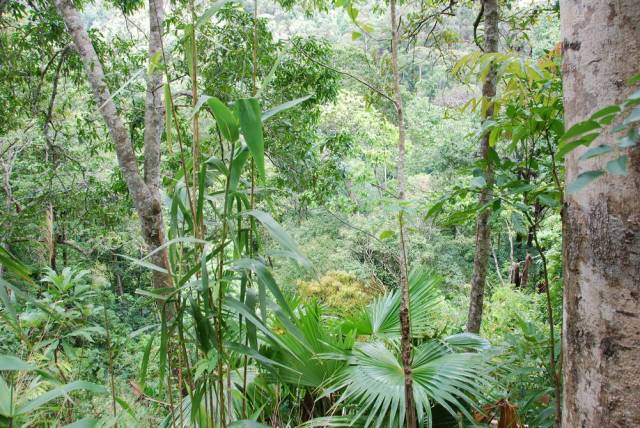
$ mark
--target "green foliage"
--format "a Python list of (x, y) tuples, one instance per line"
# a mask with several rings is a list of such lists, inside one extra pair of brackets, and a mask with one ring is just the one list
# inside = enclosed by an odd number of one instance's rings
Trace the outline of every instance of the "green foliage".
[(375, 293), (373, 287), (368, 287), (357, 279), (354, 275), (343, 271), (329, 271), (322, 275), (318, 280), (306, 281), (300, 281), (297, 286), (302, 298), (314, 298), (324, 304), (332, 312), (342, 315), (351, 313), (360, 309), (370, 301)]

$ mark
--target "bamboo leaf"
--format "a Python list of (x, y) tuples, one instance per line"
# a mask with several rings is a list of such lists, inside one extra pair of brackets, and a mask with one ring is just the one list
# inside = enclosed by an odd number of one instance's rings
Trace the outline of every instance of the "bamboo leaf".
[(219, 0), (205, 10), (205, 11), (198, 19), (195, 25), (196, 30), (197, 29), (209, 21), (211, 17), (225, 5), (228, 3), (232, 2), (232, 0)]
[(146, 383), (150, 354), (155, 336), (151, 335), (148, 340), (144, 351), (140, 369), (139, 376), (139, 382), (141, 390), (144, 391)]
[(10, 355), (0, 355), (0, 371), (28, 371), (35, 370), (35, 366), (20, 359), (20, 358)]
[(244, 146), (239, 149), (231, 162), (229, 178), (230, 182), (229, 185), (229, 189), (230, 193), (234, 193), (237, 189), (242, 171), (250, 153), (248, 147)]
[(34, 283), (30, 277), (32, 270), (16, 258), (14, 256), (1, 246), (0, 247), (0, 262), (8, 271), (25, 280), (31, 283)]
[(302, 97), (286, 102), (266, 111), (262, 114), (261, 121), (264, 122), (271, 117), (281, 112), (296, 106), (309, 99), (313, 96), (311, 94), (306, 96)]
[(286, 250), (295, 256), (295, 258), (302, 266), (311, 266), (309, 260), (305, 257), (295, 241), (291, 237), (273, 218), (274, 217), (263, 211), (255, 210), (251, 210), (243, 213), (246, 217), (248, 215), (253, 217), (261, 223), (267, 230), (272, 237)]
[(170, 91), (170, 87), (168, 83), (165, 83), (164, 86), (165, 110), (165, 128), (166, 140), (170, 153), (172, 149), (173, 139), (173, 124), (172, 99)]
[(229, 142), (236, 142), (239, 137), (239, 125), (238, 120), (234, 113), (216, 97), (209, 97), (206, 101), (207, 106), (211, 111), (215, 118), (221, 133)]
[(161, 311), (161, 329), (159, 355), (159, 389), (161, 394), (163, 390), (165, 382), (165, 375), (167, 367), (167, 354), (168, 334), (169, 334), (167, 326), (166, 311)]
[(242, 133), (255, 161), (258, 174), (263, 177), (265, 176), (264, 151), (264, 146), (260, 107), (257, 99), (252, 98), (238, 100), (235, 105), (237, 110)]
[(97, 426), (99, 421), (97, 420), (99, 419), (91, 418), (84, 418), (77, 421), (67, 425), (65, 425), (61, 428), (92, 428)]
[(82, 381), (76, 381), (59, 387), (47, 392), (17, 408), (16, 415), (26, 414), (37, 409), (43, 405), (53, 400), (77, 390), (85, 390), (97, 394), (103, 394), (108, 391), (103, 386), (88, 382)]
[(118, 254), (118, 256), (128, 260), (135, 264), (145, 268), (166, 274), (168, 274), (168, 271), (166, 269), (156, 265), (152, 263), (147, 262), (143, 260), (139, 260), (135, 258), (122, 254)]

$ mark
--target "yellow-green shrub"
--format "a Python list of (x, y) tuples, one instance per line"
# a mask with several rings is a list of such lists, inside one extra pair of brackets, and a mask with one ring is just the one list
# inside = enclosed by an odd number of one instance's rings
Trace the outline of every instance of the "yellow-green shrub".
[(357, 279), (353, 274), (342, 271), (329, 271), (322, 275), (318, 280), (308, 281), (299, 281), (297, 286), (302, 297), (311, 298), (315, 298), (328, 307), (330, 311), (343, 314), (350, 313), (363, 307), (370, 302), (377, 293), (373, 287), (369, 287)]

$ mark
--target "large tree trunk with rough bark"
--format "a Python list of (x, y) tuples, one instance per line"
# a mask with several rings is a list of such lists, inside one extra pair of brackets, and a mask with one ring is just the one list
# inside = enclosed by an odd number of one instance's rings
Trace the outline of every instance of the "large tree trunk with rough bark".
[[(476, 224), (476, 242), (467, 326), (467, 331), (479, 334), (482, 318), (484, 294), (491, 244), (491, 234), (489, 220), (491, 212), (487, 207), (478, 216)], [(485, 30), (484, 53), (497, 52), (499, 34), (498, 29), (499, 17), (497, 0), (483, 0)], [(485, 176), (486, 186), (480, 191), (479, 202), (480, 207), (486, 206), (491, 199), (491, 187), (493, 183), (493, 170), (489, 160), (489, 135), (487, 132), (480, 140), (480, 155), (485, 163)], [(488, 103), (484, 119), (490, 118), (494, 113), (493, 99), (496, 93), (496, 80), (495, 71), (493, 68), (488, 74), (483, 83), (482, 93), (483, 97)]]
[[(627, 177), (605, 175), (578, 192), (566, 196), (564, 210), (564, 311), (563, 344), (564, 387), (562, 427), (640, 427), (640, 377), (637, 372), (640, 365), (640, 154), (637, 149), (628, 150), (629, 172)], [(632, 90), (626, 83), (631, 76), (640, 72), (640, 3), (636, 0), (597, 1), (565, 0), (561, 2), (561, 27), (564, 56), (563, 73), (566, 128), (588, 118), (590, 114), (608, 105), (624, 100)], [(584, 161), (577, 160), (586, 148), (573, 150), (566, 160), (566, 182), (571, 183), (579, 173), (604, 167), (609, 158), (603, 156)], [(607, 128), (590, 146), (615, 142), (615, 134)]]
[[(144, 154), (144, 178), (140, 173), (128, 128), (118, 113), (109, 89), (106, 84), (102, 65), (89, 38), (80, 16), (71, 0), (56, 0), (56, 6), (73, 40), (75, 48), (81, 59), (90, 85), (101, 114), (106, 123), (115, 146), (118, 161), (137, 212), (140, 218), (143, 238), (150, 252), (163, 244), (165, 236), (165, 230), (159, 189), (160, 181), (161, 138), (163, 130), (164, 105), (162, 97), (162, 73), (159, 67), (147, 78), (145, 109)], [(164, 19), (163, 4), (162, 0), (149, 0), (149, 59), (162, 51), (162, 24)], [(172, 286), (171, 274), (154, 271), (153, 283), (156, 288)], [(152, 258), (154, 264), (169, 271), (167, 251), (165, 249), (156, 253)]]

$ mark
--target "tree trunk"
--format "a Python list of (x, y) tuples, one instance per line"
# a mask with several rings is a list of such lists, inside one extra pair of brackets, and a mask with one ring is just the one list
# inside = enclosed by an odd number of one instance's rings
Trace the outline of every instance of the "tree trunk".
[[(412, 383), (412, 349), (410, 325), (410, 303), (406, 251), (403, 220), (403, 212), (398, 213), (399, 229), (399, 266), (400, 276), (399, 284), (401, 291), (401, 300), (399, 316), (401, 327), (401, 350), (404, 375), (404, 390), (406, 419), (405, 428), (415, 428), (417, 425)], [(405, 173), (405, 143), (406, 135), (404, 120), (403, 103), (401, 91), (398, 61), (398, 53), (400, 38), (398, 30), (398, 22), (396, 14), (396, 0), (390, 0), (390, 22), (392, 34), (392, 64), (395, 99), (396, 116), (398, 127), (398, 154), (397, 163), (398, 197), (401, 203), (405, 198), (405, 188), (406, 184)]]
[[(489, 220), (491, 212), (487, 207), (479, 214), (476, 224), (476, 248), (474, 256), (473, 272), (471, 285), (470, 300), (467, 327), (467, 331), (474, 333), (479, 333), (482, 319), (484, 292), (488, 267), (491, 234)], [(499, 32), (498, 31), (499, 17), (497, 0), (483, 0), (483, 4), (485, 27), (485, 34), (484, 49), (485, 53), (497, 52)], [(480, 139), (480, 154), (485, 164), (485, 176), (486, 186), (480, 191), (479, 204), (483, 208), (492, 198), (491, 189), (494, 180), (492, 167), (489, 160), (489, 132)], [(496, 80), (495, 71), (493, 67), (485, 79), (482, 90), (483, 98), (489, 103), (484, 116), (484, 120), (493, 116), (494, 108), (493, 102), (496, 92)]]
[[(563, 350), (564, 384), (562, 426), (567, 427), (640, 427), (640, 408), (639, 404), (640, 378), (637, 372), (640, 365), (640, 181), (640, 155), (637, 149), (627, 150), (630, 159), (628, 177), (605, 175), (578, 192), (566, 196), (563, 226), (564, 278), (564, 303)], [(622, 101), (631, 91), (626, 80), (640, 71), (640, 8), (637, 0), (591, 1), (563, 0), (561, 4), (561, 28), (564, 57), (563, 69), (565, 120), (567, 128), (605, 106)], [(579, 173), (604, 167), (609, 158), (603, 156), (584, 161), (577, 160), (586, 148), (573, 150), (566, 158), (566, 182), (571, 183)], [(615, 137), (609, 126), (590, 146), (614, 143)]]
[[(164, 104), (162, 97), (162, 72), (157, 66), (154, 73), (148, 76), (145, 105), (144, 158), (144, 179), (140, 173), (128, 129), (117, 111), (116, 106), (104, 78), (103, 68), (80, 17), (71, 0), (56, 0), (56, 6), (65, 23), (67, 28), (73, 39), (76, 50), (82, 60), (89, 83), (93, 90), (96, 102), (108, 128), (116, 149), (117, 158), (135, 207), (141, 221), (142, 235), (150, 252), (164, 243), (165, 230), (159, 189), (160, 179), (161, 139), (163, 129)], [(149, 59), (162, 51), (162, 25), (164, 17), (162, 0), (149, 0)], [(157, 288), (172, 286), (171, 274), (153, 271), (153, 285)], [(168, 254), (165, 249), (153, 255), (151, 262), (169, 272)]]

